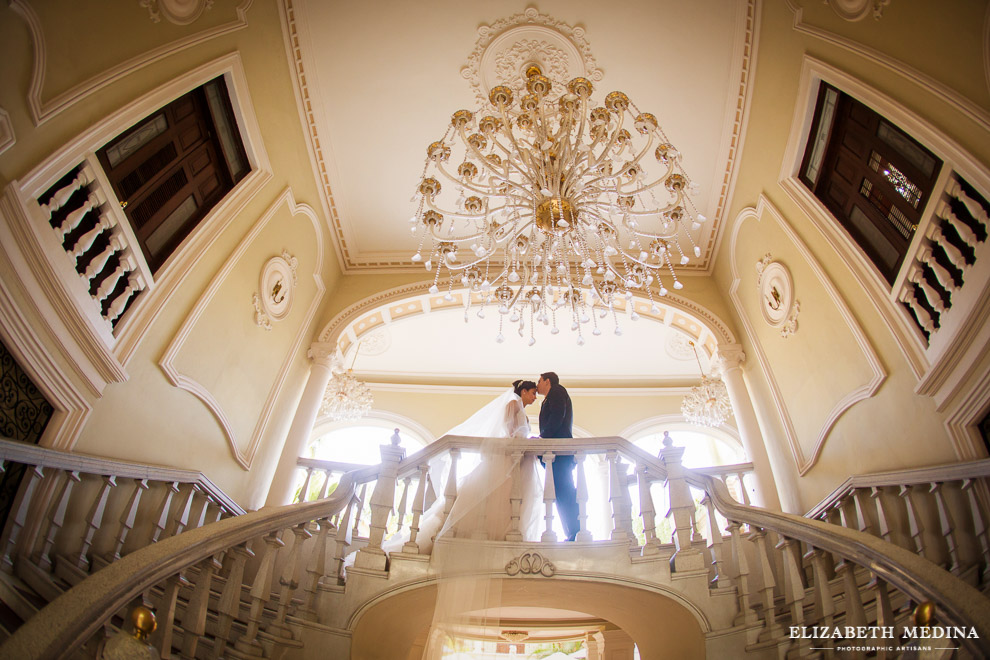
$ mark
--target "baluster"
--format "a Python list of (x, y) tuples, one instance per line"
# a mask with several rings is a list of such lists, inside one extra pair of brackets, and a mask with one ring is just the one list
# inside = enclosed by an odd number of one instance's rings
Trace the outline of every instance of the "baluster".
[(322, 518), (317, 521), (319, 529), (316, 543), (307, 568), (307, 582), (304, 590), (307, 595), (301, 613), (304, 619), (314, 622), (318, 620), (317, 605), (320, 583), (326, 575), (328, 538), (330, 531), (335, 529), (328, 518)]
[(166, 579), (162, 596), (154, 610), (158, 621), (158, 626), (151, 638), (152, 645), (158, 650), (159, 656), (162, 660), (170, 660), (172, 656), (172, 641), (174, 633), (177, 599), (180, 589), (191, 585), (180, 572)]
[(990, 583), (990, 541), (988, 541), (988, 526), (974, 488), (977, 482), (972, 479), (966, 479), (962, 481), (961, 490), (966, 493), (973, 522), (973, 532), (980, 549), (978, 564), (982, 564), (978, 574), (978, 585), (985, 585)]
[(15, 557), (29, 554), (30, 548), (22, 548), (19, 543), (21, 534), (27, 521), (29, 511), (37, 485), (44, 476), (43, 468), (39, 466), (28, 466), (22, 479), (22, 485), (10, 510), (14, 515), (5, 532), (5, 538), (1, 546), (3, 551), (1, 568), (8, 573), (12, 573)]
[(543, 501), (545, 506), (545, 529), (541, 536), (541, 542), (546, 543), (556, 542), (557, 538), (556, 533), (552, 530), (553, 518), (553, 507), (556, 499), (555, 486), (552, 465), (556, 456), (551, 452), (544, 452), (542, 459), (545, 465), (545, 480)]
[(223, 658), (231, 628), (234, 619), (239, 618), (244, 571), (247, 560), (255, 556), (246, 542), (231, 549), (226, 555), (231, 558), (228, 574), (217, 607), (217, 627), (215, 637), (215, 657)]
[(943, 300), (941, 296), (925, 279), (923, 270), (919, 266), (915, 266), (910, 269), (908, 276), (908, 280), (916, 285), (916, 288), (921, 290), (930, 307), (940, 314), (945, 312), (946, 308)]
[(625, 482), (624, 478), (620, 481), (618, 466), (618, 458), (616, 450), (608, 450), (606, 453), (606, 459), (609, 465), (609, 500), (611, 505), (613, 522), (613, 529), (610, 536), (612, 540), (628, 539), (629, 537), (622, 523), (623, 490), (625, 490)]
[(124, 508), (119, 521), (118, 529), (114, 537), (114, 547), (106, 556), (106, 561), (111, 562), (121, 559), (123, 547), (129, 533), (133, 528), (143, 492), (148, 489), (148, 479), (134, 479), (135, 484), (128, 501)]
[(945, 501), (941, 483), (931, 482), (929, 486), (929, 493), (934, 495), (941, 533), (945, 539), (948, 553), (948, 561), (946, 569), (955, 574), (959, 574), (960, 566), (958, 552), (958, 541), (954, 521)]
[(638, 547), (638, 541), (632, 523), (632, 498), (629, 491), (631, 477), (625, 473), (630, 466), (618, 460), (616, 467), (620, 483), (623, 485), (620, 491), (619, 498), (620, 522), (631, 547)]
[(427, 476), (427, 487), (424, 499), (424, 510), (428, 510), (435, 502), (437, 498), (437, 494), (432, 477), (428, 471)]
[(222, 566), (214, 554), (198, 563), (198, 574), (194, 588), (186, 606), (181, 625), (183, 632), (183, 644), (182, 657), (195, 660), (198, 642), (205, 635), (206, 627), (207, 611), (210, 597), (213, 575)]
[(920, 252), (917, 260), (925, 264), (935, 275), (936, 279), (941, 287), (945, 290), (950, 293), (950, 303), (951, 301), (951, 294), (959, 289), (951, 273), (937, 261), (929, 244)]
[[(444, 493), (444, 502), (440, 529), (442, 529), (452, 508), (457, 496), (457, 463), (461, 452), (457, 448), (453, 448), (449, 451), (450, 461), (450, 467)], [(450, 532), (451, 537), (456, 537), (456, 529), (451, 527)]]
[(87, 515), (86, 521), (87, 527), (80, 544), (80, 548), (74, 559), (75, 566), (84, 571), (89, 571), (91, 563), (88, 554), (95, 535), (102, 525), (103, 518), (111, 489), (116, 487), (116, 477), (112, 475), (103, 476), (103, 484)]
[(81, 479), (78, 471), (66, 472), (56, 497), (45, 520), (47, 527), (43, 536), (44, 540), (38, 558), (38, 565), (46, 571), (51, 571), (54, 564), (51, 556), (56, 537), (64, 523), (66, 513), (74, 484), (79, 483)]
[(976, 234), (967, 223), (956, 216), (947, 202), (943, 200), (938, 203), (935, 209), (935, 215), (949, 223), (956, 231), (959, 236), (968, 247), (976, 248), (978, 241)]
[(512, 467), (510, 478), (511, 478), (509, 498), (510, 498), (510, 521), (508, 530), (505, 536), (505, 541), (522, 541), (521, 518), (522, 497), (521, 482), (521, 465), (524, 455), (522, 452), (517, 451), (512, 453), (511, 457)]
[(704, 553), (691, 547), (693, 528), (691, 516), (695, 509), (695, 504), (689, 486), (684, 477), (681, 461), (684, 451), (684, 447), (674, 447), (670, 436), (665, 432), (660, 457), (667, 471), (667, 487), (670, 510), (668, 514), (672, 518), (674, 531), (672, 537), (675, 547), (675, 553), (671, 560), (672, 570), (677, 571), (699, 570), (705, 567)]
[(356, 537), (360, 537), (359, 528), (362, 516), (364, 515), (364, 504), (366, 500), (367, 487), (367, 483), (363, 483), (360, 489), (353, 519), (354, 517), (352, 536)]
[(722, 533), (718, 526), (714, 504), (709, 494), (706, 492), (701, 503), (706, 507), (709, 529), (709, 543), (715, 575), (710, 584), (713, 589), (721, 586), (725, 586), (728, 582), (725, 571), (724, 544)]
[[(841, 577), (843, 586), (843, 598), (845, 614), (845, 626), (852, 626), (856, 627), (866, 625), (865, 613), (855, 573), (855, 564), (845, 558), (841, 558), (835, 569), (837, 575)], [(853, 657), (863, 657), (862, 652), (853, 652)]]
[(307, 501), (308, 492), (310, 483), (314, 469), (312, 466), (305, 469), (305, 477), (300, 492), (299, 496), (296, 502), (303, 502)]
[[(887, 583), (877, 575), (873, 573), (873, 579), (868, 586), (875, 591), (875, 596), (874, 600), (875, 604), (876, 619), (875, 626), (882, 628), (889, 628), (894, 629), (896, 623), (890, 599)], [(895, 656), (892, 652), (884, 650), (887, 644), (882, 641), (878, 643), (877, 659), (895, 658)]]
[(396, 534), (400, 534), (405, 522), (404, 520), (407, 510), (408, 493), (411, 481), (411, 477), (404, 477), (402, 480), (403, 487), (396, 515), (397, 521)]
[(755, 612), (752, 608), (750, 597), (749, 569), (740, 531), (741, 523), (729, 519), (727, 529), (730, 534), (732, 555), (733, 575), (737, 593), (739, 611), (736, 622), (751, 625), (757, 623), (757, 617)]
[(871, 522), (868, 516), (868, 508), (864, 498), (869, 496), (865, 489), (855, 489), (852, 495), (852, 498), (858, 522), (858, 530), (871, 535), (877, 535), (872, 528)]
[(410, 526), (410, 537), (403, 547), (403, 552), (418, 554), (420, 550), (417, 540), (421, 518), (424, 511), (428, 477), (429, 465), (424, 463), (418, 466), (419, 475), (419, 479), (415, 496), (412, 505), (412, 509), (413, 517)]
[(91, 280), (104, 270), (110, 258), (116, 253), (122, 250), (124, 246), (119, 229), (115, 227), (111, 230), (107, 245), (105, 249), (91, 260), (83, 276), (87, 281)]
[(127, 303), (135, 293), (142, 291), (146, 288), (147, 284), (144, 278), (140, 273), (133, 272), (128, 275), (128, 283), (125, 289), (112, 303), (105, 317), (109, 322), (113, 323), (122, 313)]
[(381, 461), (378, 478), (370, 500), (371, 518), (368, 544), (359, 551), (355, 559), (355, 566), (376, 570), (386, 570), (387, 558), (382, 546), (389, 516), (394, 506), (398, 464), (405, 456), (405, 450), (399, 446), (400, 438), (396, 428), (389, 445), (380, 445)]
[(926, 233), (926, 237), (931, 241), (941, 246), (952, 264), (959, 270), (964, 272), (968, 269), (965, 257), (959, 249), (950, 241), (946, 237), (942, 229), (940, 224), (932, 223)]
[(283, 530), (275, 530), (264, 537), (265, 548), (250, 591), (251, 606), (245, 634), (238, 638), (235, 643), (235, 649), (243, 653), (255, 656), (263, 656), (263, 650), (261, 643), (257, 639), (263, 619), (264, 608), (271, 596), (275, 565), (278, 552), (285, 544), (280, 538)]
[(346, 556), (346, 552), (352, 541), (353, 529), (350, 524), (350, 521), (356, 500), (352, 497), (346, 505), (339, 523), (335, 539), (334, 567), (336, 579), (342, 582), (344, 578), (344, 560)]
[(907, 514), (909, 531), (913, 541), (914, 549), (916, 553), (923, 557), (927, 557), (924, 539), (924, 528), (913, 501), (912, 494), (912, 489), (910, 485), (901, 485), (899, 495), (903, 500), (905, 504)]
[(65, 237), (79, 226), (84, 216), (94, 209), (98, 209), (105, 202), (99, 190), (91, 190), (86, 199), (78, 208), (67, 214), (61, 225), (55, 230), (60, 241), (64, 241)]
[(987, 212), (982, 204), (965, 193), (959, 183), (955, 178), (950, 178), (946, 187), (946, 192), (951, 196), (960, 201), (967, 209), (971, 216), (986, 227), (990, 223), (990, 219)]
[[(198, 484), (193, 484), (193, 506), (196, 500), (201, 498), (201, 505), (198, 509), (190, 508), (197, 511), (196, 515), (190, 519), (187, 529), (194, 529), (203, 526), (206, 520), (209, 506), (212, 500), (209, 495), (205, 493), (202, 487)], [(198, 498), (197, 495), (202, 496)]]
[(764, 618), (764, 631), (760, 637), (762, 641), (768, 641), (782, 636), (782, 629), (776, 620), (776, 614), (774, 604), (774, 592), (776, 583), (767, 550), (766, 535), (766, 530), (761, 528), (755, 528), (749, 536), (749, 540), (755, 543), (757, 547), (756, 554), (760, 565), (762, 586), (759, 590), (762, 597), (762, 602)]
[(641, 556), (659, 555), (660, 551), (660, 544), (656, 534), (656, 517), (651, 490), (651, 483), (647, 474), (647, 466), (639, 463), (636, 468), (640, 502), (640, 508), (644, 529), (645, 542), (641, 550)]
[(874, 504), (877, 518), (878, 534), (882, 539), (890, 543), (897, 543), (894, 538), (890, 524), (890, 514), (884, 498), (884, 488), (875, 486), (870, 488), (870, 497), (874, 500)]
[(286, 621), (296, 591), (301, 581), (304, 563), (302, 559), (302, 550), (305, 543), (312, 535), (307, 528), (310, 523), (301, 523), (292, 528), (294, 537), (289, 559), (287, 563), (283, 574), (279, 579), (279, 583), (282, 587), (274, 621), (270, 628), (270, 632), (279, 637), (294, 640), (295, 636)]
[(584, 452), (578, 452), (575, 457), (576, 465), (576, 497), (578, 505), (578, 514), (579, 530), (575, 537), (575, 541), (581, 542), (593, 540), (592, 534), (587, 528), (587, 508), (589, 497), (585, 467), (585, 456)]
[(171, 502), (175, 493), (179, 493), (178, 482), (167, 482), (165, 485), (165, 493), (159, 506), (155, 519), (155, 524), (151, 531), (151, 537), (149, 543), (155, 543), (160, 540), (165, 529), (168, 524), (168, 515), (170, 511)]
[(176, 513), (168, 523), (165, 530), (165, 536), (166, 538), (178, 535), (184, 531), (187, 525), (190, 511), (195, 490), (193, 486), (189, 485), (178, 505)]
[(325, 469), (322, 471), (324, 475), (324, 480), (319, 494), (318, 499), (322, 500), (327, 498), (328, 494), (329, 487), (332, 477), (333, 471), (329, 469)]
[[(804, 575), (800, 557), (800, 542), (786, 537), (781, 537), (776, 546), (777, 550), (781, 553), (783, 561), (783, 583), (784, 601), (790, 612), (790, 626), (804, 627), (806, 623), (803, 603), (805, 595)], [(810, 653), (810, 640), (800, 639), (798, 643), (798, 657), (807, 657)]]
[(76, 261), (91, 248), (99, 236), (105, 231), (107, 231), (116, 226), (117, 222), (115, 217), (111, 215), (101, 215), (95, 226), (78, 239), (75, 244), (69, 252), (70, 256)]
[[(827, 571), (825, 552), (809, 546), (809, 550), (805, 555), (805, 559), (810, 559), (812, 569), (814, 604), (814, 623), (830, 629), (834, 627), (836, 607)], [(827, 637), (821, 640), (816, 640), (816, 644), (820, 644), (827, 649), (826, 656), (831, 658), (831, 650), (834, 646), (831, 638)]]
[(52, 213), (62, 207), (75, 192), (93, 180), (93, 174), (92, 170), (88, 164), (84, 164), (73, 180), (65, 186), (54, 193), (47, 204), (40, 205), (41, 209), (50, 217)]
[(735, 475), (738, 480), (740, 492), (742, 498), (741, 502), (747, 506), (751, 506), (751, 500), (744, 479), (744, 472), (739, 472)]
[(934, 321), (929, 313), (918, 303), (915, 292), (915, 287), (909, 287), (905, 286), (900, 291), (898, 295), (898, 300), (903, 303), (906, 303), (914, 313), (920, 327), (930, 334), (936, 332)]
[(137, 267), (137, 263), (127, 247), (119, 253), (117, 268), (101, 283), (93, 297), (97, 302), (102, 304), (105, 299), (117, 288), (118, 281), (128, 273), (135, 271)]

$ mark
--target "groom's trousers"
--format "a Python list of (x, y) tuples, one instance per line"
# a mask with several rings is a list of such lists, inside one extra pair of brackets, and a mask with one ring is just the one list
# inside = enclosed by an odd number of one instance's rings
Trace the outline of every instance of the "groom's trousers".
[(573, 455), (560, 455), (555, 457), (552, 466), (556, 498), (556, 508), (568, 540), (573, 541), (579, 530), (578, 509), (574, 477), (575, 459)]

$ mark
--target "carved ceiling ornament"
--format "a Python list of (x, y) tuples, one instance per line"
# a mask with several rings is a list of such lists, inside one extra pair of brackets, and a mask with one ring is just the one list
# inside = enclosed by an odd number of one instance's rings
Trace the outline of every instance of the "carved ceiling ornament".
[(528, 551), (511, 560), (506, 564), (505, 569), (507, 575), (514, 576), (519, 574), (526, 575), (541, 575), (545, 577), (549, 577), (553, 576), (556, 570), (554, 564), (537, 552)]
[(825, 0), (826, 4), (840, 17), (849, 22), (857, 22), (871, 15), (877, 21), (881, 20), (885, 7), (890, 4), (890, 0)]
[(204, 11), (210, 10), (213, 6), (215, 0), (139, 0), (140, 5), (148, 10), (150, 20), (155, 23), (159, 23), (163, 17), (170, 22), (177, 25), (187, 25), (198, 19)]
[(253, 293), (252, 300), (255, 311), (255, 322), (258, 326), (270, 331), (272, 327), (272, 321), (278, 321), (284, 319), (288, 314), (292, 303), (294, 290), (298, 280), (297, 274), (298, 264), (298, 259), (290, 254), (287, 250), (283, 250), (280, 256), (274, 257), (267, 261), (261, 271), (259, 292)]
[(535, 7), (529, 7), (523, 12), (479, 27), (477, 44), (460, 73), (471, 86), (480, 105), (488, 103), (488, 92), (494, 84), (517, 84), (524, 79), (524, 70), (528, 64), (539, 63), (545, 74), (555, 83), (562, 84), (575, 77), (581, 76), (597, 83), (604, 78), (585, 38), (585, 29), (579, 26), (572, 26), (549, 15), (540, 13)]
[(782, 263), (773, 260), (768, 252), (763, 258), (756, 263), (757, 279), (757, 287), (760, 292), (761, 304), (761, 311), (765, 321), (772, 327), (779, 329), (781, 337), (786, 339), (797, 331), (797, 317), (800, 310), (800, 303), (794, 297), (793, 281), (790, 272)]

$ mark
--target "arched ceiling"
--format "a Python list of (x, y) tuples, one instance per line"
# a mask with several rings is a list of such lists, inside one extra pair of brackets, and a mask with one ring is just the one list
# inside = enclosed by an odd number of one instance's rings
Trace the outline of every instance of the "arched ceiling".
[[(299, 88), (300, 113), (309, 134), (314, 167), (324, 186), (324, 206), (345, 272), (416, 267), (409, 259), (417, 247), (406, 222), (416, 208), (410, 200), (423, 166), (426, 146), (443, 135), (454, 110), (475, 107), (473, 91), (460, 72), (475, 48), (479, 27), (520, 13), (528, 6), (519, 0), (478, 3), (444, 0), (427, 3), (389, 2), (325, 2), (321, 0), (294, 0), (287, 24), (291, 57)], [(687, 268), (708, 272), (718, 234), (740, 132), (739, 119), (744, 102), (753, 23), (751, 3), (719, 0), (633, 0), (620, 5), (582, 0), (545, 0), (536, 7), (540, 13), (585, 30), (584, 37), (604, 77), (593, 98), (600, 99), (611, 90), (624, 90), (642, 111), (654, 112), (673, 144), (683, 153), (684, 166), (699, 188), (694, 203), (709, 219), (693, 237), (702, 248), (702, 257)]]

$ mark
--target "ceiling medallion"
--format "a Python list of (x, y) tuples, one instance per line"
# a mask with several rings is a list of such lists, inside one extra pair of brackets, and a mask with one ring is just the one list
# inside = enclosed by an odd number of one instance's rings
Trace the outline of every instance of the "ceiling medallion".
[(779, 329), (781, 337), (786, 339), (797, 331), (797, 317), (800, 310), (800, 303), (795, 299), (793, 281), (789, 270), (781, 263), (773, 260), (768, 252), (756, 265), (757, 275), (757, 287), (760, 292), (762, 314), (765, 321), (772, 327)]
[(288, 315), (293, 299), (294, 288), (297, 283), (298, 259), (284, 249), (281, 255), (270, 259), (264, 265), (260, 276), (259, 291), (253, 294), (252, 300), (255, 311), (255, 324), (267, 330), (272, 330), (272, 321), (280, 321)]
[(720, 377), (713, 375), (705, 375), (697, 354), (697, 348), (694, 342), (688, 342), (694, 352), (702, 377), (701, 383), (692, 389), (682, 401), (681, 412), (687, 422), (710, 427), (717, 427), (724, 423), (732, 413), (731, 405), (725, 384)]
[(410, 221), (420, 246), (411, 260), (436, 273), (430, 292), (436, 295), (444, 284), (448, 301), (455, 285), (469, 288), (465, 316), (472, 305), (497, 307), (501, 315), (496, 341), (504, 341), (503, 321), (518, 324), (518, 334), (535, 344), (534, 325), (543, 324), (557, 335), (559, 323), (568, 325), (583, 345), (585, 324), (591, 323), (593, 335), (601, 334), (597, 319), (611, 316), (618, 335), (616, 300), (640, 295), (649, 299), (655, 314), (659, 309), (653, 300), (683, 286), (674, 270), (702, 254), (692, 235), (704, 221), (688, 195), (697, 189), (681, 166), (681, 156), (652, 113), (642, 112), (624, 92), (614, 91), (594, 101), (592, 78), (600, 78), (580, 28), (572, 28), (530, 9), (522, 15), (528, 24), (500, 22), (479, 31), (488, 48), (471, 54), (479, 63), (474, 83), (484, 89), (488, 50), (493, 71), (507, 77), (489, 89), (478, 111), (456, 110), (444, 135), (427, 147), (424, 166), (413, 201), (419, 203)]
[(671, 357), (677, 360), (684, 361), (688, 361), (691, 357), (695, 356), (693, 349), (693, 344), (689, 338), (682, 332), (671, 332), (665, 345), (666, 352)]

